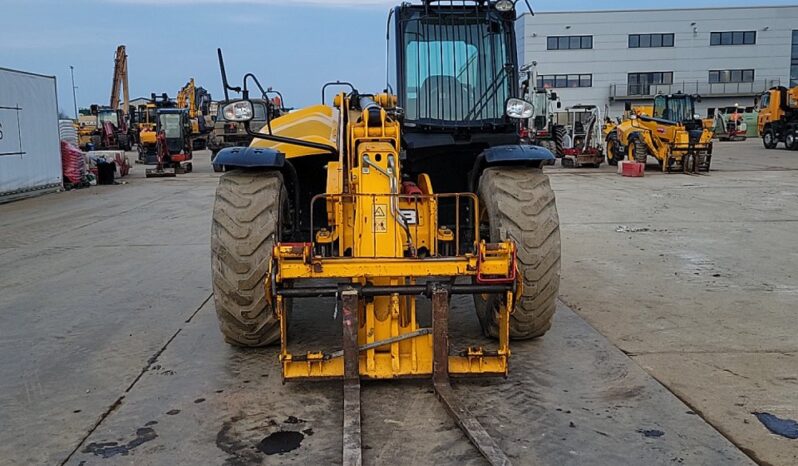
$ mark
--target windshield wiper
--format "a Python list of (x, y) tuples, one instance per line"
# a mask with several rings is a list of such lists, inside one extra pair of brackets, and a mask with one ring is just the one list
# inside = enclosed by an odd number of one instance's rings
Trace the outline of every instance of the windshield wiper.
[(496, 97), (495, 96), (500, 84), (503, 83), (506, 78), (506, 67), (503, 67), (493, 80), (489, 83), (488, 87), (465, 117), (464, 120), (477, 120), (476, 116), (481, 113), (491, 99)]

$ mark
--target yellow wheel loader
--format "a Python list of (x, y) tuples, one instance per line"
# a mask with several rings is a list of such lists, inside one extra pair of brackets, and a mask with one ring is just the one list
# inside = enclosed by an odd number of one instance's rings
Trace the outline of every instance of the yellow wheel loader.
[(608, 162), (613, 165), (624, 159), (645, 163), (649, 156), (655, 157), (664, 173), (681, 172), (687, 173), (709, 172), (712, 154), (712, 131), (704, 128), (702, 120), (695, 113), (695, 103), (699, 96), (678, 94), (655, 96), (651, 115), (641, 111), (633, 112), (612, 130), (608, 132), (605, 140)]
[[(454, 376), (508, 376), (511, 340), (540, 337), (550, 328), (559, 286), (560, 234), (554, 194), (540, 166), (554, 157), (548, 149), (519, 143), (519, 122), (532, 116), (532, 104), (519, 98), (514, 2), (498, 1), (404, 3), (389, 14), (389, 92), (366, 94), (339, 80), (323, 86), (321, 103), (271, 119), (258, 133), (249, 124), (254, 115), (250, 91), (262, 99), (267, 92), (252, 74), (245, 75), (242, 87), (232, 87), (227, 81), (222, 54), (218, 52), (225, 92), (240, 92), (242, 99), (232, 101), (227, 94), (222, 114), (227, 121), (242, 122), (254, 139), (250, 146), (222, 149), (213, 162), (226, 170), (218, 185), (212, 224), (212, 270), (215, 306), (224, 339), (238, 346), (260, 346), (278, 342), (283, 380), (344, 380), (343, 464), (360, 464), (360, 379), (432, 378), (435, 391), (471, 441), (491, 464), (509, 464), (508, 458), (454, 394), (448, 379)], [(287, 331), (292, 308), (302, 307), (304, 298), (329, 297), (330, 325), (341, 325), (342, 341), (334, 347), (294, 352)], [(473, 295), (477, 317), (485, 334), (497, 340), (488, 346), (457, 346), (449, 340), (451, 295)], [(333, 87), (341, 91), (333, 97), (327, 91)], [(429, 299), (432, 310), (418, 303)]]

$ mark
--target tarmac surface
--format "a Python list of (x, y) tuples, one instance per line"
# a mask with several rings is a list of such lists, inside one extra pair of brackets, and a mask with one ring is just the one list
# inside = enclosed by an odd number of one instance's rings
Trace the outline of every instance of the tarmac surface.
[[(769, 464), (795, 464), (798, 442), (769, 432), (752, 412), (766, 412), (784, 419), (798, 419), (796, 292), (796, 222), (798, 218), (798, 153), (762, 150), (758, 141), (718, 145), (712, 175), (699, 177), (650, 173), (643, 179), (620, 178), (609, 169), (549, 170), (557, 196), (563, 235), (562, 300), (552, 330), (541, 340), (513, 343), (510, 378), (458, 381), (453, 387), (516, 464), (752, 464), (752, 459)], [(54, 194), (0, 206), (0, 464), (340, 464), (342, 395), (340, 383), (281, 383), (276, 349), (242, 350), (225, 345), (218, 331), (211, 298), (209, 244), (210, 216), (217, 176), (209, 170), (207, 153), (200, 153), (193, 173), (170, 179), (143, 179), (143, 166), (136, 166), (127, 184)], [(483, 464), (483, 460), (438, 403), (427, 381), (365, 382), (362, 391), (364, 459), (367, 464)], [(319, 298), (293, 307), (291, 338), (295, 343), (339, 347), (340, 323), (333, 320), (333, 302)], [(479, 341), (478, 325), (470, 299), (454, 297), (451, 335), (455, 345)]]

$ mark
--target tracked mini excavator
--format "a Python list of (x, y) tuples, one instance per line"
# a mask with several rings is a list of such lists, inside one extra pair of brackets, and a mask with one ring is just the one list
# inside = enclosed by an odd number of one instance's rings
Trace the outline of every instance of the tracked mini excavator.
[[(540, 166), (554, 157), (546, 148), (519, 144), (519, 121), (531, 117), (533, 105), (519, 98), (514, 1), (426, 1), (420, 4), (404, 3), (389, 13), (388, 92), (364, 94), (348, 83), (337, 82), (324, 85), (321, 103), (272, 119), (256, 134), (250, 146), (220, 150), (213, 163), (226, 168), (217, 188), (212, 227), (212, 270), (215, 306), (225, 340), (239, 346), (259, 346), (280, 342), (279, 358), (284, 381), (342, 379), (344, 388), (343, 464), (361, 464), (360, 379), (431, 378), (436, 393), (472, 442), (491, 464), (510, 464), (509, 459), (460, 400), (448, 382), (454, 376), (508, 376), (511, 340), (541, 337), (550, 327), (559, 286), (560, 252), (559, 224), (553, 191)], [(343, 338), (338, 346), (299, 353), (292, 352), (287, 330), (291, 313), (305, 298), (330, 297), (329, 316), (337, 315)], [(451, 295), (473, 295), (477, 317), (485, 334), (498, 342), (458, 348), (449, 340)], [(220, 49), (219, 58), (225, 91), (239, 91), (243, 98), (223, 107), (224, 119), (248, 125), (254, 114), (249, 93), (267, 94), (253, 74), (246, 74), (240, 88), (228, 84)], [(341, 90), (327, 104), (331, 87)], [(430, 309), (417, 301), (430, 299)]]

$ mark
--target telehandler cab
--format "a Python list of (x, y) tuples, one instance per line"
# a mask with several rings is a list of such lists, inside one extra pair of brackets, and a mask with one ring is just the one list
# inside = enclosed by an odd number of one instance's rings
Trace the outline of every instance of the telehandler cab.
[[(283, 380), (336, 378), (344, 381), (343, 464), (360, 464), (360, 379), (432, 378), (436, 392), (469, 438), (492, 464), (509, 464), (508, 458), (458, 399), (449, 384), (449, 376), (508, 376), (509, 340), (541, 337), (550, 327), (559, 285), (560, 257), (559, 223), (553, 192), (540, 166), (554, 157), (546, 148), (519, 144), (519, 120), (532, 116), (532, 104), (518, 98), (518, 72), (514, 23), (516, 15), (514, 1), (427, 1), (420, 4), (404, 3), (389, 13), (388, 91), (365, 95), (349, 83), (331, 82), (322, 89), (322, 103), (270, 119), (258, 134), (248, 128), (254, 113), (248, 85), (254, 84), (261, 96), (267, 94), (253, 74), (246, 74), (241, 88), (228, 85), (221, 52), (219, 58), (225, 91), (241, 92), (243, 99), (226, 105), (222, 113), (228, 121), (243, 122), (254, 139), (250, 146), (220, 150), (213, 163), (226, 169), (217, 190), (212, 227), (212, 273), (216, 311), (226, 340), (238, 346), (260, 346), (279, 341)], [(340, 347), (296, 354), (290, 351), (287, 330), (290, 308), (304, 297), (331, 297), (330, 314), (341, 313), (342, 339)], [(499, 339), (496, 348), (470, 347), (455, 350), (449, 343), (449, 301), (452, 294), (472, 294), (484, 334)], [(431, 299), (431, 318), (418, 318), (417, 298)], [(326, 104), (329, 87), (346, 88)]]

